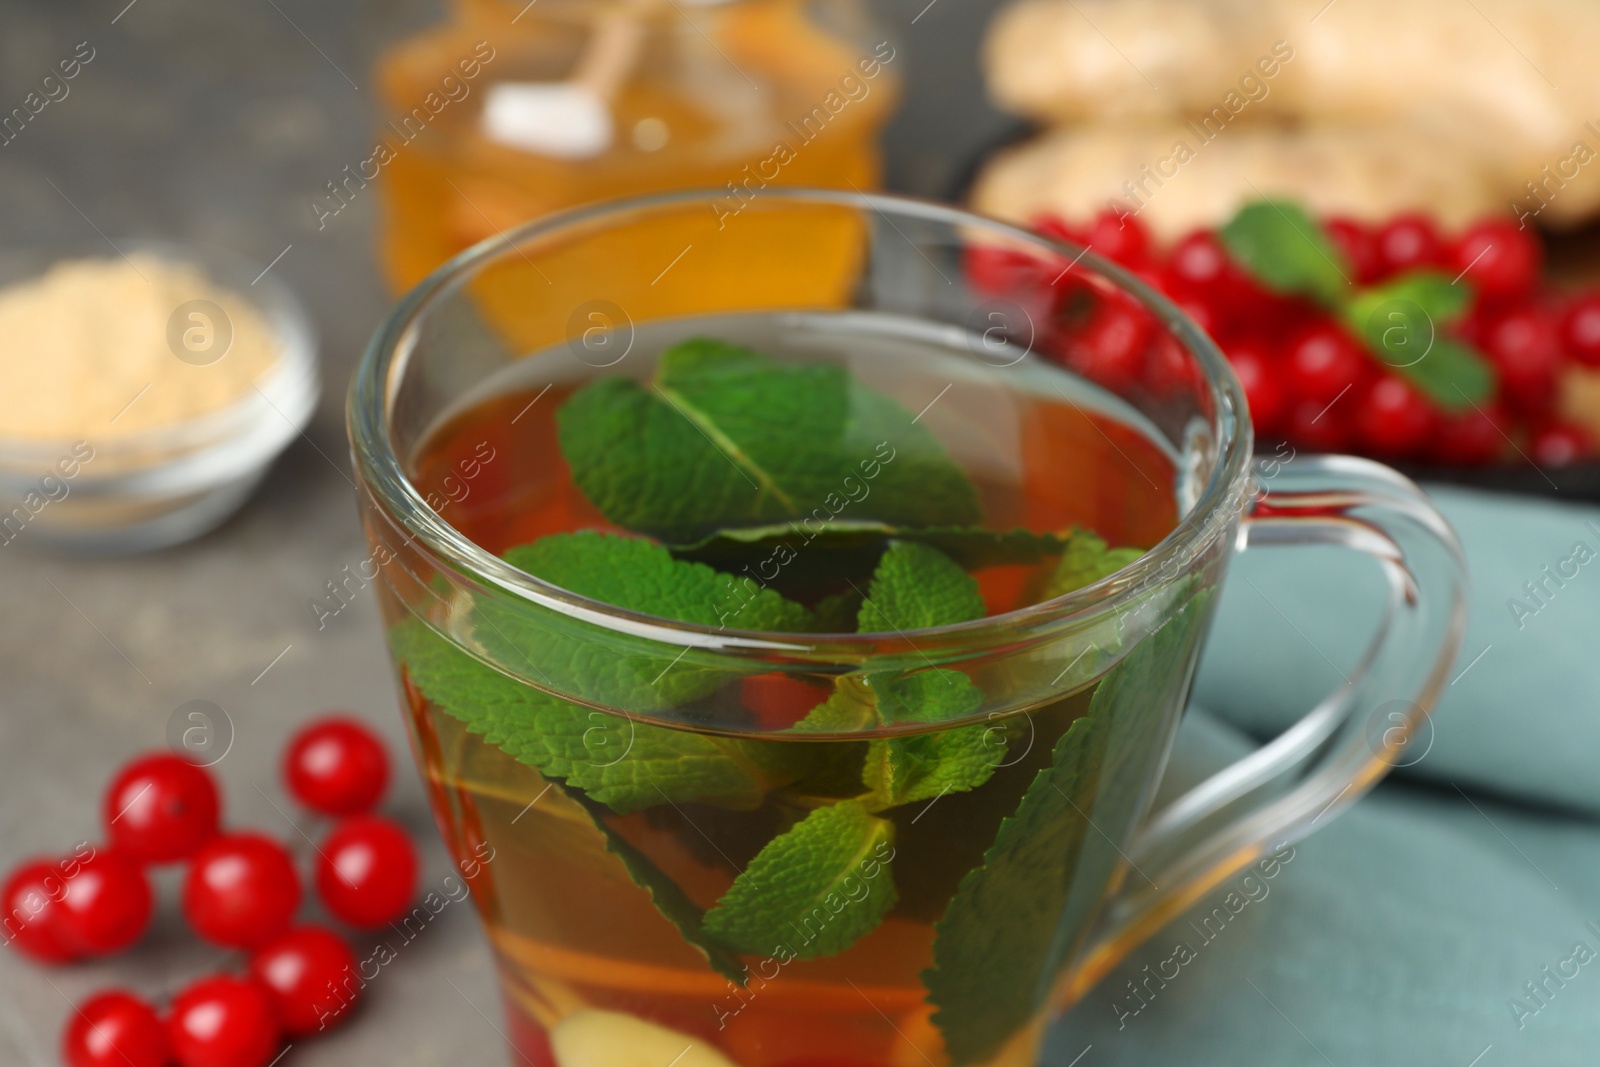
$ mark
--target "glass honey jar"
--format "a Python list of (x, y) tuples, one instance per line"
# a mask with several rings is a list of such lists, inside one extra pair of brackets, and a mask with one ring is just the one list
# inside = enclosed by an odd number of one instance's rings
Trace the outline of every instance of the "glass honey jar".
[(872, 26), (861, 0), (456, 0), (448, 22), (397, 44), (379, 61), (377, 79), (387, 117), (372, 168), (382, 173), (381, 260), (387, 281), (398, 291), (409, 288), (451, 255), (527, 221), (579, 204), (653, 190), (704, 188), (716, 190), (706, 208), (724, 227), (769, 185), (805, 185), (869, 190), (881, 180), (877, 136), (896, 101), (900, 83), (896, 46)]

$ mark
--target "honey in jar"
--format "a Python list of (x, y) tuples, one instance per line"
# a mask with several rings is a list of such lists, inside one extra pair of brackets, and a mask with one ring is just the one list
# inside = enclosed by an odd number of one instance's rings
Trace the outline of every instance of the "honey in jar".
[[(858, 0), (457, 0), (449, 22), (395, 46), (378, 64), (378, 81), (388, 122), (382, 130), (382, 266), (395, 290), (408, 289), (449, 256), (531, 220), (587, 202), (667, 189), (712, 188), (706, 207), (721, 229), (734, 230), (744, 207), (771, 185), (873, 189), (881, 176), (876, 137), (896, 100), (899, 82), (897, 47), (869, 24)], [(673, 234), (644, 234), (632, 254), (668, 265), (686, 243)], [(764, 229), (759, 240), (783, 239)]]

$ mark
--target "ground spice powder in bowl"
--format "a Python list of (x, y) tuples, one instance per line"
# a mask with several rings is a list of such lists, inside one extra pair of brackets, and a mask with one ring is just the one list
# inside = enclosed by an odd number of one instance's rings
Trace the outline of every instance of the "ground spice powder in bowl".
[(252, 284), (248, 266), (219, 255), (160, 245), (124, 245), (126, 256), (45, 260), (38, 253), (13, 255), (0, 269), (0, 336), (0, 548), (27, 541), (95, 552), (139, 551), (177, 543), (214, 527), (242, 504), (275, 457), (308, 422), (318, 395), (314, 343), (305, 316), (287, 290), (263, 277)]

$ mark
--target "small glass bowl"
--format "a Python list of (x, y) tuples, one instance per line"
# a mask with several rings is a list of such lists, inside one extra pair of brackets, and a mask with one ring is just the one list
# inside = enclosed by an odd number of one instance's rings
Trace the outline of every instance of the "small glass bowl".
[[(211, 282), (248, 300), (262, 315), (279, 344), (279, 359), (242, 398), (229, 406), (184, 421), (100, 440), (45, 441), (0, 438), (0, 549), (15, 543), (35, 543), (93, 555), (143, 552), (189, 540), (215, 528), (243, 504), (274, 460), (309, 423), (320, 393), (314, 331), (301, 305), (288, 289), (230, 253), (159, 242), (118, 242), (123, 253), (140, 253), (201, 271)], [(61, 260), (116, 256), (102, 244), (99, 248), (62, 248), (10, 251), (0, 257), (0, 287), (36, 277)]]

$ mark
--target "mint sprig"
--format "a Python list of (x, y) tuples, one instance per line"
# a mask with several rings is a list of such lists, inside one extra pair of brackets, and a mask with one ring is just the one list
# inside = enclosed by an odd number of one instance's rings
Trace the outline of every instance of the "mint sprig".
[(934, 967), (922, 973), (934, 1014), (955, 1067), (986, 1061), (1045, 1005), (1063, 963), (1086, 933), (1088, 923), (1122, 859), (1118, 850), (1143, 812), (1146, 784), (1164, 752), (1165, 740), (1187, 686), (1210, 596), (1201, 592), (1128, 654), (1098, 685), (1088, 711), (1056, 742), (1051, 766), (1037, 773), (1014, 813), (1003, 822), (980, 867), (968, 871), (935, 931)]
[[(655, 643), (550, 606), (484, 597), (464, 602), (444, 626), (409, 617), (389, 632), (408, 682), (444, 714), (541, 773), (588, 814), (623, 872), (717, 972), (742, 985), (747, 977), (739, 952), (813, 958), (842, 952), (876, 927), (896, 904), (892, 809), (982, 787), (1004, 762), (1009, 735), (1003, 725), (971, 724), (986, 698), (967, 674), (902, 649), (863, 661), (782, 740), (755, 740), (647, 722), (603, 708), (692, 720), (738, 692), (739, 671), (713, 652)], [(1108, 575), (1136, 554), (1084, 533), (982, 530), (977, 489), (931, 434), (889, 397), (864, 387), (836, 365), (784, 364), (738, 346), (701, 339), (667, 350), (650, 382), (602, 378), (576, 392), (557, 413), (559, 443), (577, 485), (608, 519), (642, 536), (589, 532), (551, 535), (507, 551), (507, 562), (566, 591), (636, 613), (722, 630), (804, 633), (871, 632), (912, 651), (917, 631), (982, 618), (986, 605), (971, 571), (990, 566), (1055, 562), (1038, 582), (1048, 596)], [(711, 909), (704, 913), (613, 817), (665, 804), (702, 804), (779, 819), (788, 829), (769, 840)], [(765, 565), (783, 554), (777, 577)], [(784, 595), (792, 583), (806, 603)]]
[[(895, 899), (892, 878), (886, 868), (862, 901), (842, 909), (830, 901), (870, 849), (887, 848), (893, 825), (874, 813), (915, 800), (975, 788), (992, 775), (999, 761), (983, 726), (967, 726), (902, 737), (868, 740), (861, 770), (863, 794), (813, 810), (804, 820), (766, 846), (706, 917), (706, 932), (740, 951), (773, 953), (785, 945), (801, 958), (838, 953), (874, 928)], [(981, 706), (982, 695), (963, 672), (937, 668), (909, 673), (870, 669), (838, 679), (835, 693), (796, 726), (797, 733), (854, 733), (902, 723), (937, 723), (969, 716)], [(938, 550), (910, 542), (893, 542), (878, 564), (859, 610), (862, 628), (903, 631), (979, 618), (985, 610), (974, 579)], [(805, 917), (820, 919), (823, 929), (813, 938)], [(878, 860), (887, 868), (893, 850)]]
[(855, 381), (845, 368), (831, 364), (783, 364), (741, 346), (706, 338), (678, 343), (662, 354), (652, 378), (643, 384), (627, 377), (603, 377), (579, 389), (556, 413), (560, 447), (579, 489), (612, 523), (671, 542), (687, 542), (726, 527), (836, 515), (849, 506), (858, 517), (911, 525), (964, 525), (981, 517), (975, 488), (932, 433), (892, 399)]
[[(931, 666), (907, 672), (881, 669), (870, 661), (860, 672), (839, 678), (831, 698), (811, 711), (794, 729), (801, 733), (851, 734), (906, 724), (938, 725), (970, 717), (982, 707), (983, 695), (964, 672)], [(863, 802), (874, 812), (948, 793), (975, 789), (991, 776), (1002, 757), (987, 726), (973, 725), (869, 741), (863, 762)], [(939, 550), (913, 542), (894, 541), (879, 562), (859, 610), (861, 630), (894, 633), (967, 621), (984, 616), (984, 605), (975, 580)]]
[(1442, 335), (1444, 328), (1455, 323), (1470, 305), (1471, 291), (1440, 274), (1423, 270), (1361, 291), (1342, 310), (1346, 325), (1365, 342), (1369, 351), (1384, 365), (1405, 377), (1445, 411), (1460, 412), (1488, 399), (1494, 393), (1495, 379), (1490, 365), (1480, 354), (1461, 342)]
[(1364, 342), (1375, 361), (1402, 376), (1444, 411), (1460, 412), (1492, 396), (1496, 375), (1487, 359), (1469, 345), (1440, 335), (1444, 328), (1460, 317), (1473, 296), (1468, 286), (1425, 268), (1371, 287), (1356, 287), (1346, 258), (1313, 217), (1296, 203), (1268, 200), (1245, 205), (1218, 233), (1229, 254), (1265, 287), (1280, 294), (1310, 297), (1331, 313)]

